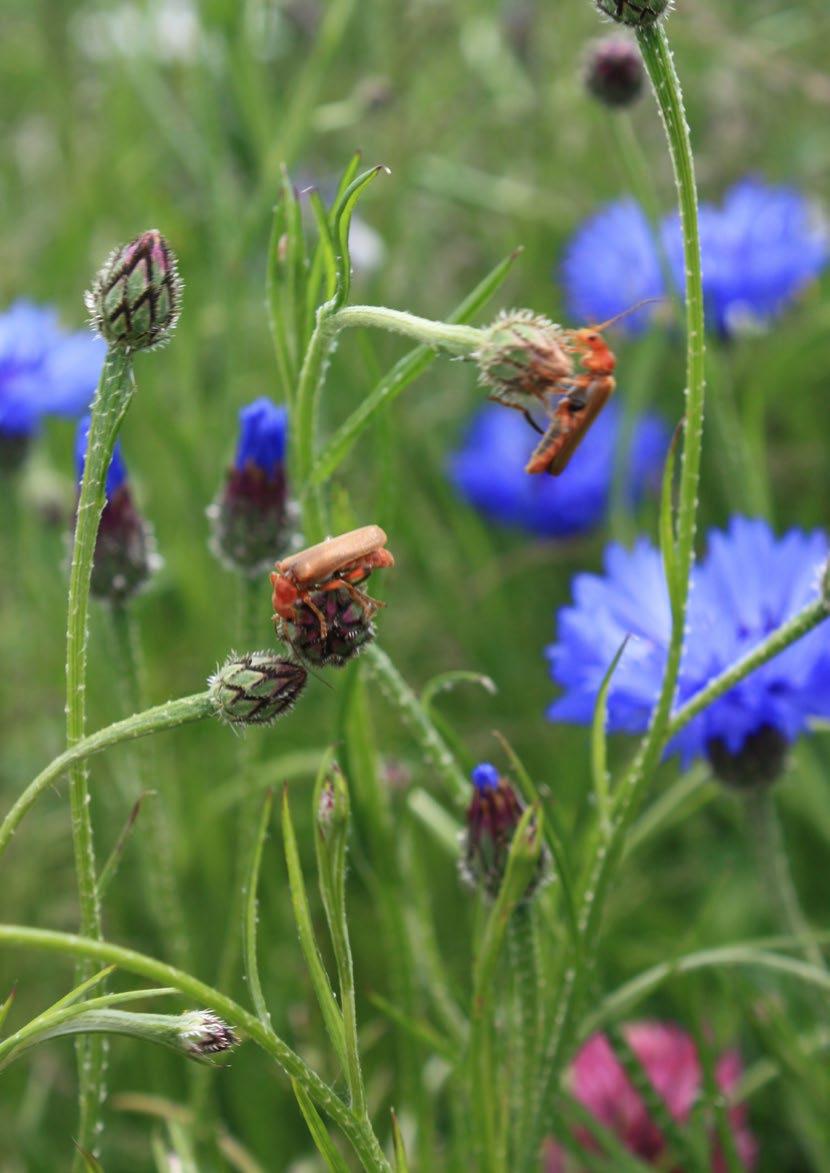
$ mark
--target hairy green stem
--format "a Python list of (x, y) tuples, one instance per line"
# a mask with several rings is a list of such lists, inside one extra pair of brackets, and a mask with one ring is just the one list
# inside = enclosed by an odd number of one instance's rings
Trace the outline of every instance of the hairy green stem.
[(485, 332), (475, 327), (426, 319), (407, 312), (384, 307), (356, 305), (344, 307), (337, 311), (334, 320), (337, 330), (349, 327), (361, 327), (382, 329), (403, 335), (428, 346), (461, 356), (468, 356), (481, 346)]
[[(92, 409), (84, 471), (79, 494), (69, 586), (66, 643), (66, 730), (68, 747), (76, 745), (84, 737), (86, 713), (85, 703), (90, 582), (99, 523), (106, 500), (105, 482), (116, 439), (134, 390), (131, 355), (123, 350), (111, 349), (107, 354)], [(77, 760), (70, 771), (70, 801), (73, 844), (82, 933), (98, 939), (101, 935), (101, 919), (88, 785), (88, 772), (83, 760)], [(78, 1040), (79, 1098), (78, 1156), (74, 1168), (80, 1168), (80, 1150), (93, 1149), (104, 1088), (105, 1050), (101, 1039)], [(88, 963), (80, 963), (78, 976), (80, 981), (89, 975)]]
[(533, 904), (528, 902), (517, 907), (509, 923), (509, 945), (517, 1019), (515, 1035), (515, 1051), (517, 1067), (513, 1101), (515, 1105), (513, 1141), (513, 1159), (517, 1170), (525, 1168), (528, 1158), (529, 1123), (535, 1107), (541, 1015), (540, 1011), (542, 983), (538, 943)]
[(358, 1120), (339, 1096), (278, 1036), (251, 1013), (229, 998), (190, 974), (133, 950), (102, 941), (71, 934), (11, 925), (0, 925), (0, 943), (12, 947), (36, 948), (71, 957), (113, 965), (163, 986), (170, 986), (182, 992), (196, 1004), (210, 1009), (249, 1038), (277, 1062), (284, 1072), (299, 1083), (311, 1098), (343, 1132), (367, 1173), (390, 1173), (390, 1168), (373, 1133), (364, 1121)]
[[(679, 490), (675, 563), (677, 576), (673, 597), (672, 630), (660, 693), (648, 729), (634, 762), (617, 789), (609, 834), (595, 833), (583, 884), (579, 921), (582, 956), (564, 969), (552, 1027), (545, 1049), (540, 1104), (547, 1104), (574, 1037), (580, 993), (588, 984), (591, 948), (601, 920), (610, 880), (622, 855), (626, 835), (666, 741), (668, 723), (676, 689), (683, 644), (691, 568), (693, 560), (705, 388), (705, 337), (697, 203), (693, 158), (681, 91), (665, 31), (660, 23), (636, 30), (640, 47), (664, 124), (677, 187), (686, 274), (685, 316), (687, 351), (687, 375), (684, 441)], [(533, 1136), (540, 1136), (543, 1123), (538, 1112)]]
[(296, 397), (295, 422), (290, 434), (292, 461), (292, 481), (301, 495), (304, 537), (309, 544), (325, 540), (327, 530), (326, 518), (321, 486), (313, 486), (310, 481), (316, 454), (321, 391), (327, 364), (336, 343), (337, 332), (331, 303), (325, 303), (317, 309), (315, 325), (301, 368)]
[(60, 778), (62, 774), (75, 764), (84, 762), (92, 756), (122, 742), (142, 737), (215, 715), (215, 709), (209, 693), (205, 692), (170, 701), (111, 725), (79, 741), (50, 763), (27, 787), (14, 804), (0, 826), (0, 856), (4, 851), (21, 820), (40, 795)]
[[(823, 953), (813, 936), (811, 928), (802, 909), (792, 875), (777, 808), (774, 788), (763, 787), (748, 794), (746, 800), (748, 822), (754, 843), (759, 869), (772, 906), (777, 912), (781, 928), (784, 932), (789, 933), (797, 940), (807, 960), (818, 969), (828, 970)], [(821, 998), (820, 1013), (826, 1015), (826, 1000)]]

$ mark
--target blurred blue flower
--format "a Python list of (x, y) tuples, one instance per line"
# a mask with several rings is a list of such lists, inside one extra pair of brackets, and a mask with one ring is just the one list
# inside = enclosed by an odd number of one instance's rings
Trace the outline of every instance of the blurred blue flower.
[[(483, 407), (473, 419), (463, 443), (450, 459), (449, 474), (462, 497), (486, 516), (505, 525), (521, 528), (543, 537), (563, 537), (584, 532), (600, 524), (607, 509), (621, 424), (620, 404), (612, 400), (600, 414), (570, 462), (565, 477), (528, 476), (523, 470), (538, 439), (520, 415), (495, 405)], [(655, 416), (646, 415), (635, 428), (626, 483), (630, 500), (636, 499), (650, 483), (658, 483), (669, 440), (668, 428)]]
[[(711, 329), (725, 336), (762, 326), (781, 313), (811, 279), (817, 277), (830, 258), (830, 239), (826, 227), (809, 201), (793, 187), (771, 186), (750, 177), (734, 186), (726, 195), (721, 208), (703, 202), (700, 207), (702, 267), (707, 323)], [(578, 230), (567, 249), (561, 269), (570, 315), (581, 321), (600, 322), (623, 311), (645, 297), (660, 297), (667, 293), (659, 261), (657, 242), (642, 210), (632, 200), (621, 200), (605, 206)], [(658, 237), (677, 290), (685, 286), (681, 231), (677, 212), (663, 219)], [(657, 307), (646, 307), (620, 324), (630, 331), (641, 330)]]
[[(604, 576), (580, 573), (573, 582), (573, 604), (558, 613), (558, 641), (547, 649), (553, 679), (566, 691), (547, 711), (551, 720), (590, 724), (601, 679), (626, 636), (631, 636), (612, 679), (608, 696), (608, 721), (611, 731), (644, 732), (659, 691), (670, 633), (669, 600), (659, 552), (643, 538), (630, 551), (614, 544), (606, 550)], [(765, 521), (734, 518), (727, 530), (709, 533), (707, 557), (693, 571), (686, 638), (678, 684), (678, 704), (682, 704), (817, 596), (821, 572), (829, 554), (825, 535), (794, 530), (777, 540)], [(771, 728), (788, 744), (802, 732), (811, 717), (830, 717), (830, 648), (825, 627), (816, 629), (737, 685), (688, 724), (673, 744), (685, 763), (721, 744), (730, 755), (738, 754), (749, 738)]]
[[(665, 285), (652, 229), (643, 211), (633, 199), (623, 199), (609, 204), (593, 215), (579, 228), (567, 247), (561, 268), (569, 318), (578, 323), (602, 323), (647, 298), (662, 298), (665, 294)], [(647, 306), (625, 318), (621, 325), (630, 332), (638, 332), (646, 327), (655, 307)]]
[(240, 432), (234, 467), (241, 472), (251, 465), (262, 472), (267, 477), (272, 477), (278, 465), (282, 463), (285, 455), (287, 428), (287, 410), (283, 407), (277, 407), (268, 397), (260, 397), (239, 411)]
[(46, 414), (77, 415), (89, 405), (95, 391), (106, 351), (105, 343), (85, 330), (69, 334), (60, 328), (56, 312), (20, 299), (0, 316), (0, 432), (10, 436), (30, 436), (37, 428), (41, 417)]
[[(127, 472), (121, 449), (120, 441), (116, 441), (115, 447), (106, 479), (105, 488), (107, 501), (111, 501), (114, 495), (127, 481)], [(76, 430), (75, 451), (76, 479), (79, 486), (83, 476), (85, 465), (90, 423), (90, 415), (86, 414), (79, 422)]]

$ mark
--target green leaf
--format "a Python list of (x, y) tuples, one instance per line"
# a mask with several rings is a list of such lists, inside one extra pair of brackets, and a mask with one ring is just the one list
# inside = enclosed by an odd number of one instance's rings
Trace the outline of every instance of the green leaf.
[[(607, 1128), (578, 1100), (568, 1092), (561, 1092), (550, 1114), (551, 1122), (550, 1129), (562, 1147), (575, 1157), (579, 1165), (594, 1173), (643, 1173), (654, 1168), (645, 1164), (629, 1151), (612, 1130)], [(589, 1134), (604, 1155), (600, 1156), (593, 1153), (575, 1134), (577, 1130), (583, 1130)]]
[(609, 788), (610, 782), (607, 767), (606, 738), (607, 714), (607, 698), (612, 678), (627, 645), (630, 636), (626, 636), (616, 653), (604, 676), (597, 694), (592, 723), (591, 748), (591, 759), (594, 790), (602, 834), (607, 835), (610, 830), (611, 805)]
[(305, 340), (305, 288), (307, 261), (300, 203), (287, 172), (282, 170), (281, 197), (274, 211), (267, 261), (267, 298), (272, 336), (285, 400), (291, 404)]
[(436, 675), (429, 680), (422, 690), (420, 696), (420, 701), (425, 710), (430, 711), (433, 700), (440, 692), (452, 690), (458, 685), (466, 683), (478, 685), (491, 695), (495, 695), (498, 691), (494, 681), (488, 676), (468, 670), (453, 670)]
[(245, 909), (242, 928), (244, 965), (246, 977), (257, 1016), (266, 1028), (271, 1029), (271, 1019), (262, 991), (257, 955), (257, 893), (263, 848), (273, 805), (273, 791), (269, 791), (266, 795), (254, 841), (246, 893)]
[[(290, 812), (287, 787), (283, 789), (282, 824), (284, 848), (293, 911), (303, 954), (328, 1034), (343, 1070), (346, 1070), (347, 1059), (342, 1015), (333, 993), (316, 941), (312, 924), (306, 888), (298, 853), (296, 837)], [(329, 758), (323, 759), (326, 769)]]
[(460, 1060), (460, 1054), (444, 1034), (425, 1021), (414, 1019), (383, 996), (374, 993), (369, 996), (369, 1001), (389, 1019), (404, 1030), (414, 1039), (430, 1050), (443, 1057), (453, 1066), (457, 1066)]
[(75, 1143), (76, 1149), (81, 1159), (84, 1170), (88, 1173), (105, 1173), (103, 1165), (92, 1153)]
[(14, 1001), (16, 993), (16, 987), (13, 987), (6, 999), (0, 1006), (0, 1030), (2, 1030), (3, 1026)]
[(302, 1086), (296, 1079), (291, 1079), (291, 1085), (299, 1106), (315, 1145), (331, 1173), (349, 1173), (349, 1166), (337, 1149), (322, 1119)]
[(457, 820), (430, 794), (422, 788), (416, 788), (408, 792), (406, 801), (408, 809), (427, 830), (435, 842), (440, 845), (450, 858), (457, 860), (459, 853), (459, 838), (462, 831), (462, 824)]
[(97, 884), (98, 900), (102, 899), (120, 864), (128, 839), (132, 832), (144, 801), (149, 796), (153, 795), (155, 791), (144, 791), (137, 798), (109, 856), (99, 873)]
[[(378, 412), (389, 405), (417, 378), (429, 368), (437, 356), (433, 348), (419, 345), (398, 361), (367, 395), (358, 407), (337, 430), (317, 457), (309, 478), (311, 487), (322, 485), (332, 476), (359, 437), (364, 432)], [(454, 311), (447, 320), (452, 323), (467, 324), (501, 285), (520, 252), (518, 250), (497, 265)]]
[(391, 1115), (394, 1153), (395, 1157), (395, 1173), (409, 1173), (409, 1167), (398, 1119), (394, 1109), (390, 1109)]
[(337, 277), (335, 294), (333, 300), (333, 309), (340, 309), (347, 301), (350, 293), (351, 277), (351, 264), (349, 248), (349, 229), (355, 206), (370, 183), (381, 173), (391, 174), (385, 165), (379, 164), (358, 176), (346, 187), (335, 204), (332, 214), (332, 235), (335, 243)]
[(676, 457), (683, 428), (683, 420), (676, 427), (667, 453), (662, 477), (659, 520), (659, 540), (672, 614), (676, 614), (682, 584), (678, 583), (678, 561), (674, 519), (674, 507), (673, 503)]
[(325, 290), (324, 299), (328, 300), (333, 296), (336, 286), (337, 274), (336, 251), (327, 212), (318, 191), (314, 188), (309, 194), (309, 201), (318, 231), (318, 241), (311, 267), (306, 292), (306, 330), (309, 336), (313, 327), (320, 294), (320, 286), (325, 275)]

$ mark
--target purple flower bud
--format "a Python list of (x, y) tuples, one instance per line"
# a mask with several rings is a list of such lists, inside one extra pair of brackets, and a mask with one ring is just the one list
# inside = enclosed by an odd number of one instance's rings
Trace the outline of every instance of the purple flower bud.
[(177, 322), (180, 310), (182, 284), (178, 274), (176, 259), (163, 236), (155, 229), (145, 232), (128, 244), (115, 249), (106, 260), (85, 300), (95, 328), (109, 346), (131, 350), (152, 348), (166, 341)]
[(609, 37), (591, 45), (586, 59), (584, 78), (586, 86), (590, 93), (605, 105), (618, 108), (629, 106), (637, 100), (643, 90), (644, 68), (638, 48), (634, 43), (622, 37)]
[(668, 9), (670, 0), (595, 0), (597, 8), (603, 13), (620, 23), (636, 27), (645, 27), (655, 23), (658, 18)]
[[(460, 869), (462, 877), (470, 886), (481, 890), (492, 900), (497, 896), (505, 875), (511, 844), (525, 807), (511, 783), (491, 763), (480, 763), (472, 770), (473, 794), (467, 815)], [(525, 900), (536, 891), (548, 868), (547, 851), (543, 848), (540, 853), (537, 871), (525, 894)]]
[(312, 592), (309, 597), (312, 606), (301, 600), (294, 605), (295, 620), (280, 618), (278, 622), (278, 633), (299, 657), (315, 666), (342, 667), (355, 657), (375, 636), (375, 627), (359, 601), (344, 588)]

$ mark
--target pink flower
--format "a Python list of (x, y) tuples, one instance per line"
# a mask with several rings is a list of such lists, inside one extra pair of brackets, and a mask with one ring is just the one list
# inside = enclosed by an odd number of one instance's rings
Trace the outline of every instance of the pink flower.
[[(575, 1057), (570, 1074), (570, 1092), (605, 1127), (615, 1134), (634, 1155), (656, 1166), (663, 1158), (665, 1147), (662, 1135), (650, 1117), (642, 1099), (630, 1082), (604, 1034), (594, 1034), (583, 1046)], [(688, 1119), (702, 1086), (702, 1072), (695, 1045), (690, 1036), (676, 1025), (641, 1021), (623, 1027), (623, 1034), (674, 1119), (681, 1123)], [(751, 1171), (755, 1161), (757, 1145), (747, 1125), (745, 1105), (733, 1105), (728, 1113), (738, 1153), (745, 1168)], [(736, 1051), (728, 1051), (717, 1062), (715, 1074), (719, 1088), (727, 1094), (736, 1087), (742, 1072), (742, 1063)], [(552, 1143), (547, 1150), (546, 1173), (566, 1173), (570, 1168), (561, 1149)], [(712, 1173), (724, 1173), (726, 1166), (716, 1141), (712, 1140)], [(581, 1130), (577, 1135), (580, 1144), (592, 1152), (596, 1144)]]

